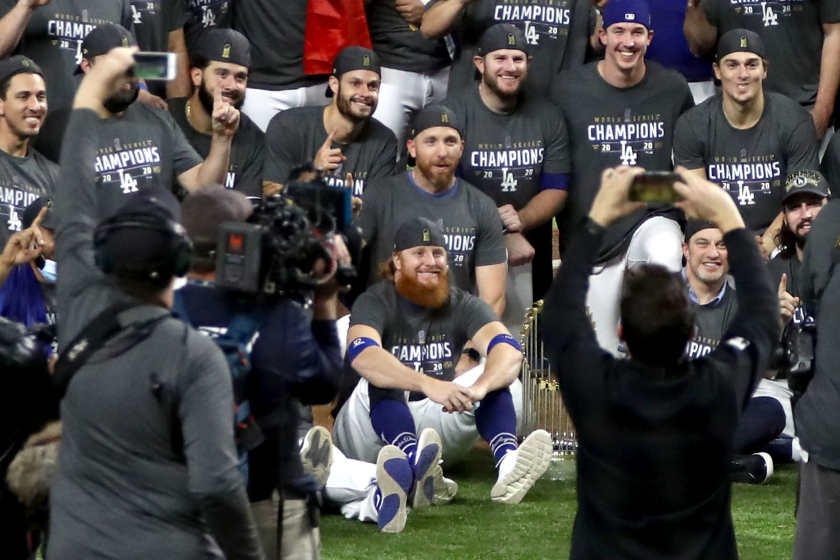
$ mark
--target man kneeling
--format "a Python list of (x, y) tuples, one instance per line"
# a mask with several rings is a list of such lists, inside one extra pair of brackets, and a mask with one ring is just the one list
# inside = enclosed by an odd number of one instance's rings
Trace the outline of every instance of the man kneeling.
[[(334, 430), (335, 443), (348, 457), (373, 462), (383, 445), (397, 446), (402, 454), (396, 452), (388, 472), (378, 474), (383, 493), (379, 524), (386, 531), (391, 519), (404, 524), (406, 497), (416, 485), (412, 501), (414, 508), (435, 502), (435, 495), (446, 491), (438, 464), (442, 454), (450, 462), (459, 459), (482, 437), (491, 446), (500, 475), (490, 494), (494, 501), (517, 504), (548, 467), (553, 446), (548, 432), (536, 431), (517, 450), (516, 411), (509, 386), (516, 381), (523, 358), (521, 348), (484, 301), (448, 284), (448, 268), (444, 236), (440, 226), (422, 217), (405, 221), (396, 233), (393, 257), (386, 265), (386, 281), (372, 287), (354, 302), (346, 361), (363, 377), (337, 418)], [(466, 342), (471, 341), (487, 362), (455, 379), (454, 370)], [(382, 475), (393, 477), (396, 484), (383, 485)]]

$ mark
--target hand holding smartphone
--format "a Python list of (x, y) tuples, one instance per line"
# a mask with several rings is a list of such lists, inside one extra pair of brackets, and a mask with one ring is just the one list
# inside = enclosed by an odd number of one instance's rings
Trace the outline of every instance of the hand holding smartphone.
[(629, 188), (628, 199), (634, 202), (643, 202), (649, 204), (673, 204), (684, 199), (674, 188), (674, 183), (682, 181), (681, 177), (678, 173), (670, 172), (653, 171), (651, 172), (645, 172), (635, 177)]
[(134, 66), (134, 73), (137, 78), (147, 81), (170, 81), (175, 79), (177, 72), (176, 54), (165, 52), (139, 52), (134, 54), (135, 65)]

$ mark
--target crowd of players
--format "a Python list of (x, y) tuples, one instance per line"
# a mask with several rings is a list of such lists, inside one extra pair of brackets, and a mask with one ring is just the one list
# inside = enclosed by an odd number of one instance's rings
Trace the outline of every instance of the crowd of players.
[[(590, 213), (605, 169), (628, 166), (663, 172), (682, 165), (684, 176), (712, 181), (729, 194), (763, 252), (778, 290), (781, 322), (790, 329), (814, 323), (814, 311), (805, 308), (801, 265), (811, 225), (840, 181), (840, 139), (833, 137), (833, 115), (840, 78), (840, 3), (829, 0), (689, 0), (687, 5), (663, 0), (364, 0), (371, 49), (352, 45), (337, 51), (330, 75), (305, 73), (311, 29), (305, 27), (318, 1), (204, 0), (2, 0), (0, 22), (0, 213), (9, 237), (0, 259), (0, 314), (26, 324), (58, 322), (64, 344), (82, 328), (57, 302), (56, 287), (85, 281), (65, 267), (57, 280), (54, 231), (63, 219), (58, 210), (80, 204), (53, 204), (73, 178), (62, 165), (70, 143), (96, 186), (82, 194), (92, 224), (121, 212), (132, 195), (161, 188), (184, 200), (184, 222), (190, 236), (209, 238), (208, 259), (218, 222), (245, 220), (243, 201), (279, 193), (305, 165), (332, 186), (352, 189), (355, 224), (360, 228), (367, 250), (351, 314), (338, 331), (314, 324), (342, 317), (337, 292), (316, 303), (312, 333), (336, 365), (336, 335), (346, 349), (345, 361), (362, 380), (348, 390), (332, 435), (316, 428), (305, 437), (300, 459), (317, 475), (325, 497), (350, 518), (376, 522), (386, 533), (403, 531), (407, 511), (450, 501), (458, 488), (439, 468), (458, 460), (481, 437), (491, 446), (499, 476), (491, 497), (503, 503), (518, 503), (547, 468), (553, 442), (540, 430), (518, 444), (520, 347), (514, 338), (528, 308), (547, 293), (553, 281), (552, 223), (556, 223), (562, 259), (577, 227)], [(639, 264), (657, 264), (683, 275), (697, 318), (685, 358), (704, 358), (720, 344), (738, 309), (722, 232), (716, 223), (689, 219), (672, 205), (651, 205), (612, 221), (602, 235), (585, 299), (600, 347), (618, 359), (628, 355), (619, 324), (624, 275)], [(836, 419), (807, 420), (797, 435), (787, 381), (769, 371), (746, 404), (734, 438), (733, 479), (763, 483), (778, 463), (807, 461), (822, 468), (819, 480), (833, 497), (840, 493), (838, 451), (819, 437)], [(170, 82), (128, 80), (101, 100), (100, 123), (72, 126), (76, 91), (85, 74), (100, 77), (117, 64), (108, 54), (114, 48), (175, 52), (178, 76)], [(262, 493), (249, 493), (264, 549), (317, 556), (317, 538), (306, 547), (277, 542), (273, 478)], [(797, 532), (797, 542), (838, 542), (826, 532), (840, 514), (828, 507)], [(228, 557), (257, 557), (245, 533), (219, 541)], [(81, 551), (63, 528), (53, 550)], [(306, 504), (306, 484), (289, 489)], [(91, 150), (76, 150), (81, 129)], [(59, 499), (59, 520), (74, 517)], [(190, 281), (212, 281), (210, 269)], [(225, 327), (202, 315), (206, 327)], [(309, 519), (305, 504), (296, 515)]]

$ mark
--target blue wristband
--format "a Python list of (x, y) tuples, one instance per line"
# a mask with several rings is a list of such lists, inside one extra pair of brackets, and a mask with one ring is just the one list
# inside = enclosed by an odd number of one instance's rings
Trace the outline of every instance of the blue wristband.
[(518, 342), (509, 334), (499, 334), (492, 339), (488, 346), (487, 355), (489, 356), (491, 352), (495, 345), (502, 343), (508, 344), (516, 349), (520, 352), (522, 352), (522, 348)]
[(381, 347), (379, 343), (368, 337), (358, 337), (350, 343), (347, 349), (347, 353), (348, 363), (352, 364), (352, 363), (361, 352), (365, 349), (372, 346)]
[(141, 89), (148, 91), (148, 88), (146, 84), (142, 82), (138, 82), (138, 87)]

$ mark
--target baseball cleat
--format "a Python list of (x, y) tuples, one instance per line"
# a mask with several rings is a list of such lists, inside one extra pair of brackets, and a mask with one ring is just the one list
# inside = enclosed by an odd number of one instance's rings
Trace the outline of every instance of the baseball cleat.
[(432, 503), (435, 505), (441, 505), (448, 504), (456, 496), (458, 489), (458, 484), (454, 481), (448, 478), (442, 477), (442, 469), (441, 472), (442, 484), (435, 486), (435, 494)]
[(421, 433), (418, 443), (415, 464), (415, 486), (411, 504), (413, 509), (422, 509), (430, 506), (434, 501), (436, 494), (436, 490), (444, 486), (442, 470), (440, 466), (442, 451), (442, 443), (439, 435), (433, 428), (427, 428)]
[(378, 506), (379, 516), (377, 522), (380, 531), (387, 533), (399, 533), (404, 529), (407, 516), (407, 497), (414, 480), (413, 469), (404, 452), (394, 445), (389, 445), (382, 448), (378, 455), (377, 462), (377, 482), (381, 496)]
[(304, 472), (314, 478), (317, 482), (320, 489), (324, 487), (328, 479), (332, 462), (332, 441), (330, 432), (325, 428), (321, 426), (315, 426), (309, 430), (304, 438), (300, 453), (301, 461)]
[(492, 501), (508, 504), (518, 504), (538, 479), (542, 476), (549, 466), (553, 451), (553, 442), (549, 433), (544, 430), (536, 430), (525, 439), (516, 451), (508, 452), (501, 461), (499, 467), (499, 477), (491, 492)]

